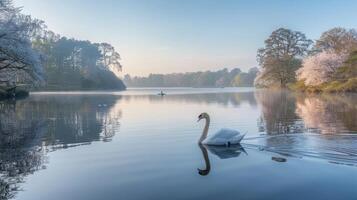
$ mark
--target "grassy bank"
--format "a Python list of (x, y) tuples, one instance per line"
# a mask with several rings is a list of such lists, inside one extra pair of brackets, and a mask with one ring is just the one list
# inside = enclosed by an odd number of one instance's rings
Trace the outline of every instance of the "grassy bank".
[(314, 86), (306, 86), (303, 81), (299, 81), (295, 83), (291, 84), (288, 85), (288, 88), (295, 91), (299, 91), (311, 93), (327, 92), (328, 93), (348, 92), (357, 92), (357, 77), (353, 78), (351, 78), (345, 81), (333, 81)]

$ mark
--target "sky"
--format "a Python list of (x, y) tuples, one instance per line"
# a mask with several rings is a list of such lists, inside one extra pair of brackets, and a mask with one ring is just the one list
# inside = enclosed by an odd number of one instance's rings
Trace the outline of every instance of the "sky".
[(107, 42), (112, 44), (121, 55), (124, 74), (144, 76), (153, 73), (166, 73), (196, 71), (215, 70), (226, 68), (230, 69), (238, 67), (245, 71), (252, 67), (257, 66), (256, 57), (257, 49), (264, 46), (264, 40), (276, 29), (282, 27), (303, 32), (310, 39), (318, 39), (322, 32), (334, 27), (357, 28), (357, 0), (139, 0), (14, 0), (15, 6), (21, 6), (24, 13), (45, 21), (49, 29), (64, 36), (96, 42)]

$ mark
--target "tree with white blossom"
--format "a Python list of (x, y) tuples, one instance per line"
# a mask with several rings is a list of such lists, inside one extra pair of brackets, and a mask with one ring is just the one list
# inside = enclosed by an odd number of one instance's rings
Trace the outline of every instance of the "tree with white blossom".
[(297, 70), (296, 74), (299, 81), (304, 81), (305, 85), (311, 86), (315, 86), (327, 82), (332, 81), (334, 77), (333, 77), (336, 72), (338, 68), (342, 66), (347, 57), (347, 54), (341, 53), (337, 53), (333, 51), (324, 51), (308, 57), (303, 60), (303, 67)]

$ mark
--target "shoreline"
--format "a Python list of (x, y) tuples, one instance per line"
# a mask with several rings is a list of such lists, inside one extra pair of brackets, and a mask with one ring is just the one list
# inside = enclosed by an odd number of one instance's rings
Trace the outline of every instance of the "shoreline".
[(337, 80), (329, 82), (314, 86), (309, 86), (305, 85), (303, 81), (299, 81), (288, 85), (287, 88), (290, 90), (294, 91), (298, 91), (306, 93), (357, 93), (357, 78), (350, 78), (350, 79), (342, 81), (337, 81)]

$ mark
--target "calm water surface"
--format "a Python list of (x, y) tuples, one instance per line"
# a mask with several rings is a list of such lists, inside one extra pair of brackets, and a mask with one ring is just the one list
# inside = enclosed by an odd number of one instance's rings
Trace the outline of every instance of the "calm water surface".
[[(357, 95), (306, 95), (275, 91), (255, 90), (250, 88), (200, 89), (175, 88), (163, 90), (169, 95), (162, 97), (155, 94), (161, 90), (153, 88), (146, 89), (130, 89), (124, 92), (44, 92), (34, 93), (27, 99), (16, 101), (0, 101), (0, 199), (49, 199), (53, 200), (72, 199), (218, 199), (357, 199)], [(197, 141), (203, 128), (203, 122), (197, 123), (197, 116), (202, 112), (208, 112), (211, 116), (211, 134), (221, 128), (232, 128), (248, 133), (241, 147), (217, 148), (198, 146)]]

